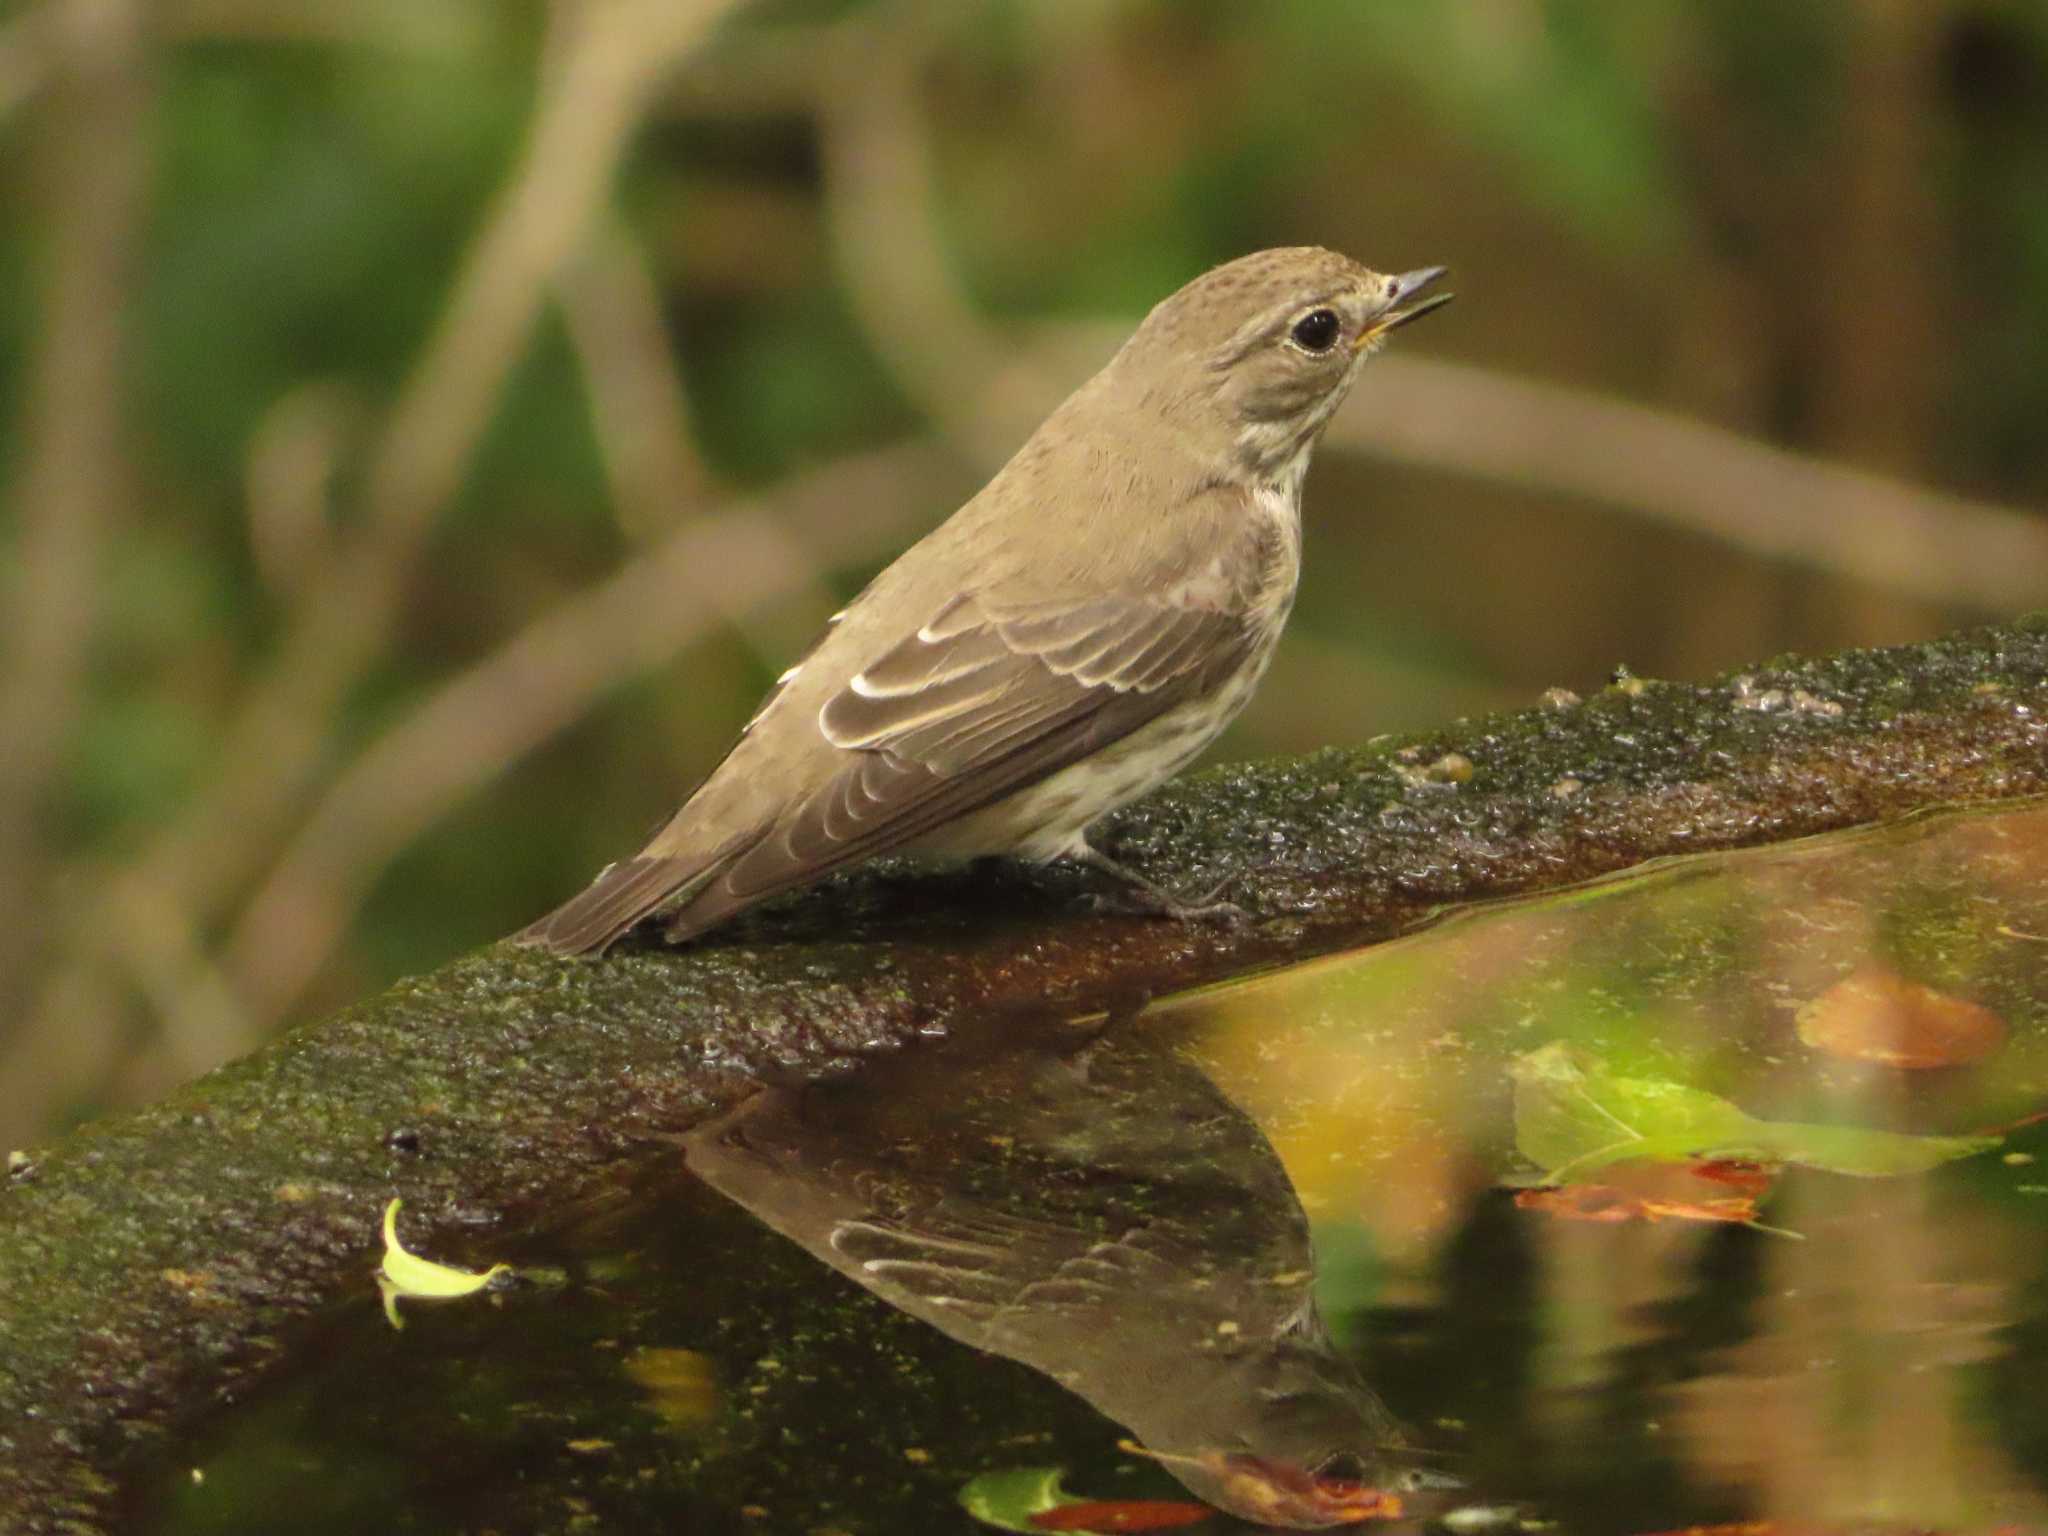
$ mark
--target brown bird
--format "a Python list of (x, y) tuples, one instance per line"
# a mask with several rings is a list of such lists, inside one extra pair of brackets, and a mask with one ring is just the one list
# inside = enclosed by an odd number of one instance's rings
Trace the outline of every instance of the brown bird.
[(605, 869), (588, 888), (517, 937), (564, 954), (601, 951), (642, 920), (663, 914), (667, 939), (682, 942), (765, 900), (886, 852), (951, 862), (1000, 853), (1035, 861), (1069, 858), (1114, 875), (1175, 916), (1218, 910), (1184, 902), (1117, 865), (1085, 841), (1089, 825), (1167, 779), (1210, 743), (1241, 709), (1266, 669), (1293, 602), (1300, 568), (1300, 492), (1312, 448), (1367, 358), (1390, 331), (1449, 300), (1448, 293), (1408, 302), (1443, 274), (1441, 266), (1386, 276), (1327, 249), (1264, 250), (1211, 270), (1157, 305), (1107, 365), (1059, 406), (983, 490), (882, 572), (771, 691), (727, 756), (640, 854)]

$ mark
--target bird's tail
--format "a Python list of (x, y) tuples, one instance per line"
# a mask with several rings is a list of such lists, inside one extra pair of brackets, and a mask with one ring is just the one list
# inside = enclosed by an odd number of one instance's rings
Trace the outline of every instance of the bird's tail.
[(515, 935), (513, 941), (568, 956), (601, 953), (637, 924), (676, 897), (718, 872), (719, 862), (641, 855), (609, 866), (585, 890)]
[(569, 956), (601, 953), (641, 922), (662, 912), (669, 916), (664, 936), (668, 943), (681, 943), (799, 882), (788, 880), (754, 883), (745, 892), (733, 891), (723, 877), (774, 829), (772, 821), (746, 829), (714, 848), (671, 855), (647, 851), (608, 867), (579, 894), (513, 936), (514, 942)]

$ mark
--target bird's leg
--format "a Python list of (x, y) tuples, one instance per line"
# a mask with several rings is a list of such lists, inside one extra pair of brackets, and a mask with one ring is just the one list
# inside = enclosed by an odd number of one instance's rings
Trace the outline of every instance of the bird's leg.
[(1189, 900), (1126, 867), (1084, 841), (1078, 850), (1066, 856), (1075, 862), (1113, 878), (1124, 887), (1125, 894), (1139, 910), (1181, 920), (1220, 919), (1231, 921), (1247, 921), (1250, 914), (1237, 904), (1215, 899), (1228, 882), (1222, 882), (1193, 900)]

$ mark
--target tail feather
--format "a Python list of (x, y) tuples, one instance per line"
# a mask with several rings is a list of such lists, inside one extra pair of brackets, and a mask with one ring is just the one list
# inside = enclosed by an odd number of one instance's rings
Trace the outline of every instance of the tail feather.
[(726, 882), (707, 880), (700, 883), (671, 910), (664, 925), (663, 936), (668, 943), (680, 944), (719, 926), (740, 912), (780, 894), (789, 887), (787, 883), (741, 896), (733, 894)]
[(600, 953), (675, 896), (718, 871), (718, 863), (642, 855), (611, 866), (575, 897), (515, 935), (515, 942), (568, 955)]

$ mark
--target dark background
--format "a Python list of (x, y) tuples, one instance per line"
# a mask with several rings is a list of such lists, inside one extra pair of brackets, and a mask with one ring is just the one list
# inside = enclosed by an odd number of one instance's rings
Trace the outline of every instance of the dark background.
[(2048, 590), (2048, 10), (1995, 0), (1458, 0), (1455, 4), (997, 0), (861, 5), (644, 0), (49, 0), (0, 8), (0, 1146), (157, 1091), (299, 1019), (504, 932), (564, 897), (666, 815), (821, 621), (879, 565), (958, 503), (1154, 301), (1210, 264), (1267, 244), (1320, 242), (1389, 269), (1448, 262), (1460, 297), (1368, 370), (1310, 477), (1308, 573), (1292, 631), (1265, 689), (1217, 755), (1290, 752), (1602, 685), (1611, 668), (1700, 677), (1778, 652), (1909, 640), (2039, 603)]

